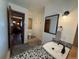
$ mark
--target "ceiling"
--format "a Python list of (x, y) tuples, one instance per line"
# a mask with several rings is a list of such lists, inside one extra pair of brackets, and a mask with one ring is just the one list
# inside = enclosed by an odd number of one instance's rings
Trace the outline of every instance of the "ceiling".
[(39, 10), (37, 11), (42, 10), (44, 10), (45, 5), (50, 4), (48, 3), (52, 3), (54, 5), (55, 4), (59, 4), (63, 3), (63, 6), (65, 2), (68, 1), (74, 1), (72, 0), (10, 0), (10, 2), (21, 6), (27, 8), (27, 9), (36, 11)]
[(46, 4), (52, 1), (53, 0), (10, 0), (11, 3), (14, 3), (23, 7), (33, 10), (39, 10), (43, 9)]

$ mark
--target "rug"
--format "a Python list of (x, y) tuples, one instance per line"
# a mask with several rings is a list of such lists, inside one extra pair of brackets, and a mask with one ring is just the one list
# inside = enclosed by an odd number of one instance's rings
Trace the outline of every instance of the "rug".
[(33, 48), (32, 48), (28, 50), (27, 50), (24, 52), (20, 54), (10, 58), (11, 59), (56, 59), (53, 57), (45, 51), (45, 50), (42, 46), (38, 46)]

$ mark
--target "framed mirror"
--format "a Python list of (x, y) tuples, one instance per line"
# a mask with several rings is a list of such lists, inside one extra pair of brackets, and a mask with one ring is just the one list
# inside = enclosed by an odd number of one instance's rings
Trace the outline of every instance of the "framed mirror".
[(59, 14), (54, 14), (56, 15), (53, 15), (45, 17), (45, 23), (44, 32), (50, 33), (51, 34), (55, 34), (56, 35), (57, 30), (58, 26), (59, 16)]

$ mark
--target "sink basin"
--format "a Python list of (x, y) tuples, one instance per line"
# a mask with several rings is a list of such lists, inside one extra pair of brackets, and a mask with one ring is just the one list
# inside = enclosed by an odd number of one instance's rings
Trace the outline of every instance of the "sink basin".
[[(68, 54), (70, 49), (66, 47), (65, 48), (65, 53), (63, 54), (62, 55), (61, 51), (63, 47), (64, 46), (60, 44), (58, 45), (57, 43), (53, 42), (49, 42), (45, 44), (44, 43), (43, 47), (49, 54), (57, 59), (66, 59), (66, 58)], [(52, 48), (53, 48), (53, 49), (52, 50)]]

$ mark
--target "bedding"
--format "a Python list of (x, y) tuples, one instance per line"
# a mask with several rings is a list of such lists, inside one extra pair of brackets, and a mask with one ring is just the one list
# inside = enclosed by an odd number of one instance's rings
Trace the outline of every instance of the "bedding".
[(57, 43), (53, 42), (49, 42), (44, 45), (43, 46), (44, 49), (50, 54), (51, 54), (51, 56), (55, 57), (57, 59), (66, 59), (66, 58), (68, 54), (70, 49), (66, 47), (65, 48), (65, 53), (63, 55), (61, 52), (63, 48), (63, 45), (59, 44), (59, 46)]
[(27, 50), (24, 52), (20, 54), (13, 57), (10, 58), (12, 59), (56, 59), (48, 53), (46, 51), (42, 46), (37, 46), (37, 47)]

